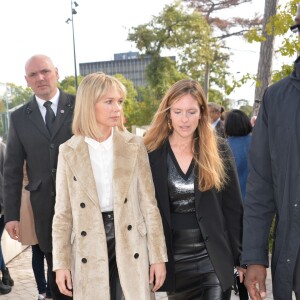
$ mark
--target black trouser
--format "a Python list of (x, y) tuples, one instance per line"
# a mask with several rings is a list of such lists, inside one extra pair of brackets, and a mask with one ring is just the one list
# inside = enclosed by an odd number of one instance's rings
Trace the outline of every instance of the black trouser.
[[(30, 246), (32, 247), (32, 267), (34, 275), (37, 285), (37, 287), (39, 294), (46, 294), (47, 298), (52, 298), (50, 289), (48, 281), (49, 281), (47, 277), (47, 281), (45, 277), (44, 262), (45, 256), (38, 244)], [(48, 275), (48, 270), (47, 273)]]
[(108, 249), (109, 267), (110, 292), (111, 300), (121, 300), (125, 299), (121, 288), (118, 272), (116, 261), (115, 246), (115, 238), (114, 223), (114, 219), (113, 212), (103, 212), (102, 214), (106, 235), (107, 247)]
[(49, 282), (48, 283), (50, 287), (52, 298), (54, 300), (69, 300), (73, 298), (68, 296), (67, 296), (61, 293), (60, 292), (58, 287), (56, 283), (56, 273), (52, 271), (53, 267), (53, 260), (52, 253), (45, 253), (45, 257), (47, 262), (48, 268), (48, 278)]

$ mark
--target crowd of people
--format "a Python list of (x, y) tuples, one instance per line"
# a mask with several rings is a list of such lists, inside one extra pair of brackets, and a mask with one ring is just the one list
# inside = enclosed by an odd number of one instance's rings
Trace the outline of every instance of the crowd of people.
[[(293, 294), (300, 300), (300, 238), (299, 155), (298, 118), (300, 86), (300, 59), (296, 60), (293, 73), (266, 90), (255, 124), (242, 110), (234, 109), (226, 112), (221, 105), (207, 101), (201, 85), (194, 79), (182, 79), (170, 86), (163, 98), (144, 137), (139, 137), (129, 132), (124, 125), (123, 104), (126, 99), (126, 88), (118, 79), (100, 72), (85, 76), (79, 86), (75, 97), (58, 89), (59, 72), (49, 56), (38, 54), (29, 58), (25, 65), (25, 79), (34, 94), (28, 102), (11, 114), (7, 144), (0, 143), (0, 208), (0, 239), (5, 228), (11, 238), (32, 247), (32, 265), (38, 289), (38, 299), (60, 299), (153, 300), (157, 291), (165, 291), (169, 300), (229, 300), (235, 283), (235, 271), (244, 290), (240, 289), (240, 299), (262, 300), (266, 297), (266, 270), (269, 266), (269, 232), (273, 223), (274, 229), (272, 256), (273, 297), (278, 300), (291, 300)], [(0, 242), (0, 268), (3, 276), (0, 282), (0, 294), (9, 294), (14, 283), (5, 264)], [(48, 263), (45, 277), (44, 259)]]

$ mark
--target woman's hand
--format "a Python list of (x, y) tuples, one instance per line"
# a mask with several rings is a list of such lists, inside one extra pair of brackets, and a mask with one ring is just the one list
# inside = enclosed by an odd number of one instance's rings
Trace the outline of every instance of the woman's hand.
[(238, 272), (239, 276), (239, 279), (241, 283), (244, 281), (244, 278), (247, 270), (245, 268), (238, 266), (236, 268)]
[(165, 263), (155, 263), (157, 264), (152, 264), (150, 267), (150, 284), (154, 284), (152, 291), (155, 292), (162, 286), (165, 280), (166, 276), (166, 270)]
[(55, 271), (56, 273), (56, 282), (61, 293), (68, 296), (72, 297), (72, 285), (71, 274), (69, 270), (65, 269), (60, 269)]

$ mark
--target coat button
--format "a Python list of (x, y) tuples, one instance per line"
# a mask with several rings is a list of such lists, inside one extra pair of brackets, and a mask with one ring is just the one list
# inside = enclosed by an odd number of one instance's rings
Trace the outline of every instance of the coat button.
[(85, 203), (80, 203), (80, 207), (83, 208), (85, 208)]
[(84, 237), (87, 235), (86, 231), (82, 231), (81, 234), (81, 236), (85, 236)]
[(51, 192), (51, 196), (55, 197), (56, 196), (55, 192)]
[(53, 168), (51, 171), (52, 173), (56, 173), (56, 169)]
[(76, 177), (74, 175), (73, 180), (76, 181), (77, 181)]
[(81, 262), (82, 260), (82, 263), (86, 264), (84, 263), (87, 263), (87, 259), (86, 258), (82, 258)]
[(205, 238), (205, 242), (208, 242), (209, 239), (208, 236)]
[(134, 256), (135, 259), (139, 258), (139, 254), (137, 253), (135, 253)]
[(54, 144), (50, 144), (50, 149), (54, 149), (55, 147), (55, 145)]
[(127, 203), (127, 198), (125, 198), (124, 203)]
[(132, 229), (132, 225), (128, 225), (127, 229), (130, 231)]

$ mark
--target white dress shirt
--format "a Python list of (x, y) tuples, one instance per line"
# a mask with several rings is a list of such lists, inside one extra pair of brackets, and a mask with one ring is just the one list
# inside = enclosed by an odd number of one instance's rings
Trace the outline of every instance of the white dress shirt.
[(85, 136), (85, 141), (88, 145), (89, 153), (94, 176), (100, 206), (102, 212), (109, 211), (113, 211), (113, 204), (112, 181), (113, 159), (113, 140), (112, 142), (113, 130), (111, 135), (108, 139), (103, 142), (97, 142), (96, 140), (86, 137)]
[(219, 117), (218, 119), (211, 124), (212, 128), (215, 128), (218, 123), (219, 123), (220, 119)]
[[(51, 108), (53, 111), (55, 115), (57, 115), (57, 111), (59, 98), (60, 94), (59, 89), (57, 89), (57, 91), (55, 95), (52, 99), (48, 100), (48, 101), (52, 102)], [(45, 123), (46, 123), (45, 121), (46, 111), (46, 107), (44, 107), (45, 100), (38, 98), (40, 97), (35, 96), (37, 101), (38, 106), (43, 118)]]

